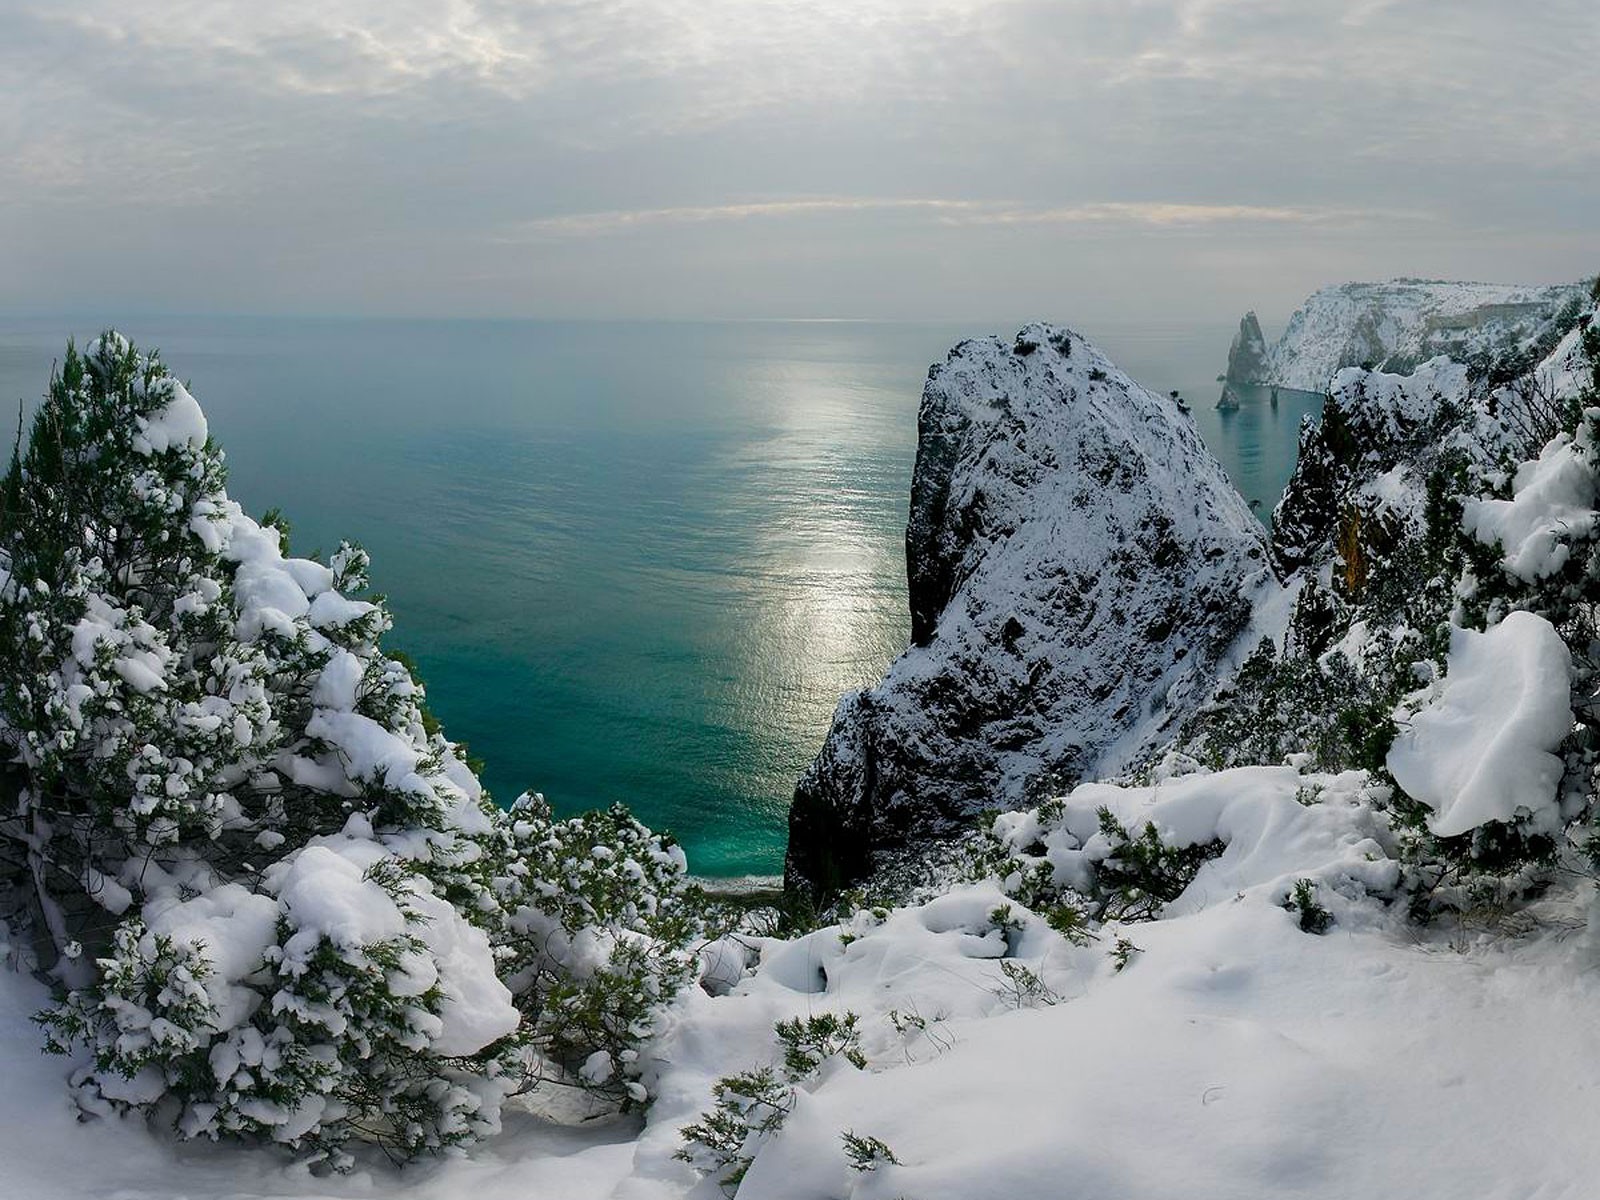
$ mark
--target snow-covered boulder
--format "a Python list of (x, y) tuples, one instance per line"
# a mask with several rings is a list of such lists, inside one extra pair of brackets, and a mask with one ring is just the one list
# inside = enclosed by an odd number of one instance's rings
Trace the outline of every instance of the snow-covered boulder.
[(1090, 344), (1069, 330), (1035, 323), (1007, 342), (994, 337), (963, 342), (930, 372), (922, 400), (907, 542), (912, 644), (878, 687), (844, 697), (822, 751), (797, 788), (790, 818), (789, 882), (826, 892), (867, 872), (875, 849), (945, 834), (982, 809), (1017, 804), (1036, 785), (1069, 783), (1136, 758), (1209, 694), (1219, 660), (1250, 615), (1252, 596), (1268, 577), (1263, 531), (1180, 406), (1139, 386)]

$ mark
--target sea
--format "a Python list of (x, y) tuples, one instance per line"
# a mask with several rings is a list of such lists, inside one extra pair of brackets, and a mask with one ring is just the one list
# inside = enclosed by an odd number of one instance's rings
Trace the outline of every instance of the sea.
[[(388, 642), (412, 656), (446, 732), (484, 762), (483, 781), (501, 804), (533, 789), (563, 814), (619, 802), (684, 843), (692, 872), (713, 878), (768, 877), (782, 870), (787, 804), (845, 692), (873, 684), (908, 642), (903, 544), (920, 394), (928, 367), (964, 336), (1015, 331), (981, 326), (829, 321), (626, 322), (201, 317), (126, 319), (117, 327), (142, 348), (157, 348), (202, 404), (229, 464), (229, 492), (255, 515), (278, 507), (291, 522), (293, 552), (327, 554), (348, 538), (371, 551), (373, 587), (385, 596), (396, 623)], [(1084, 324), (1080, 330), (1148, 388), (1183, 396), (1209, 445), (1265, 520), (1293, 469), (1299, 420), (1320, 410), (1320, 396), (1242, 388), (1237, 411), (1216, 409), (1232, 324), (1201, 320), (1191, 325)], [(0, 320), (0, 399), (24, 415), (42, 393), (69, 336), (85, 341), (108, 322), (78, 317)]]

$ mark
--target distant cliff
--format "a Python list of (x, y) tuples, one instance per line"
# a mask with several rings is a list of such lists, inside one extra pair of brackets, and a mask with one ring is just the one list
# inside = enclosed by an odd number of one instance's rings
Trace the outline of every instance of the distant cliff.
[(1272, 382), (1268, 348), (1255, 312), (1250, 310), (1241, 320), (1239, 329), (1231, 343), (1225, 377), (1226, 382), (1244, 384), (1264, 384)]
[(1440, 354), (1462, 362), (1502, 352), (1535, 339), (1552, 323), (1576, 314), (1586, 295), (1586, 285), (1527, 286), (1399, 279), (1381, 283), (1348, 283), (1318, 290), (1294, 312), (1283, 334), (1268, 352), (1264, 382), (1307, 391), (1324, 391), (1335, 371), (1355, 365), (1402, 373)]
[(1141, 388), (1075, 332), (1031, 324), (1009, 343), (994, 337), (963, 342), (929, 373), (922, 404), (906, 547), (913, 644), (876, 688), (844, 697), (823, 748), (797, 788), (790, 816), (789, 885), (825, 894), (868, 873), (876, 851), (949, 832), (985, 808), (1018, 803), (1033, 791), (1113, 769), (1157, 742), (1210, 693), (1218, 660), (1248, 618), (1255, 589), (1267, 578), (1265, 533), (1176, 402)]

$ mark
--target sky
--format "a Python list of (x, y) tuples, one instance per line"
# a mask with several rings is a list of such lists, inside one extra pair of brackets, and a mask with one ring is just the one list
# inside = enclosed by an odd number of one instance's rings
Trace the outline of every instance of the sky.
[(1278, 314), (1327, 282), (1400, 276), (1560, 282), (1600, 272), (1599, 4), (1584, 0), (441, 0), (0, 0), (0, 311), (16, 315), (92, 312), (684, 318), (797, 317), (911, 320), (1190, 320)]

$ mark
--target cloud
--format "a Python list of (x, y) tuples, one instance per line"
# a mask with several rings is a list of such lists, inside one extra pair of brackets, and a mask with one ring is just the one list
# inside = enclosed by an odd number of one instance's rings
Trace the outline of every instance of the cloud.
[[(173, 263), (204, 263), (191, 282), (196, 306), (321, 303), (333, 279), (343, 307), (424, 309), (456, 295), (504, 312), (560, 310), (577, 279), (608, 280), (659, 261), (659, 274), (617, 302), (670, 309), (692, 292), (709, 311), (761, 288), (826, 308), (825, 279), (799, 277), (810, 263), (892, 261), (865, 281), (840, 282), (840, 303), (890, 315), (927, 298), (897, 277), (932, 253), (942, 287), (982, 280), (999, 296), (1019, 237), (1069, 275), (1093, 263), (1114, 291), (1116, 260), (1156, 269), (1150, 243), (1212, 238), (1216, 250), (1189, 287), (1206, 296), (1255, 238), (1298, 239), (1304, 248), (1251, 266), (1252, 277), (1307, 291), (1356, 238), (1395, 270), (1489, 274), (1486, 231), (1563, 240), (1574, 273), (1587, 267), (1600, 146), (1588, 129), (1600, 33), (1590, 0), (1359, 0), (1346, 4), (1245, 0), (273, 0), (0, 0), (0, 236), (8, 245), (0, 306), (91, 300), (105, 287), (139, 296), (139, 281)], [(406, 251), (431, 268), (427, 280), (396, 284)], [(691, 241), (698, 257), (691, 271), (673, 259)]]
[(1042, 207), (1003, 202), (948, 198), (809, 197), (732, 203), (571, 213), (520, 221), (496, 237), (511, 242), (542, 238), (589, 238), (636, 232), (661, 225), (694, 225), (767, 219), (883, 213), (919, 217), (953, 225), (1084, 225), (1156, 228), (1183, 228), (1239, 223), (1320, 225), (1369, 221), (1385, 214), (1353, 209), (1170, 202), (1109, 202)]
[(652, 226), (694, 224), (769, 218), (885, 212), (899, 212), (945, 214), (972, 212), (982, 206), (977, 202), (952, 199), (892, 199), (831, 197), (757, 201), (751, 202), (573, 213), (536, 218), (516, 224), (502, 236), (507, 240), (546, 237), (594, 237), (634, 231)]

